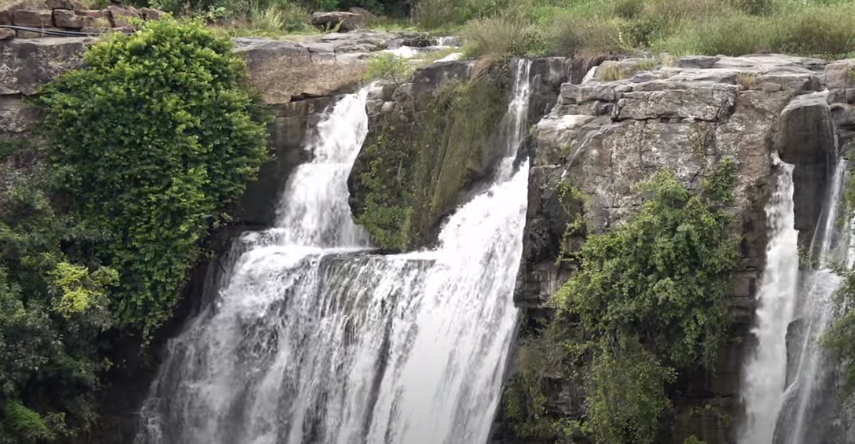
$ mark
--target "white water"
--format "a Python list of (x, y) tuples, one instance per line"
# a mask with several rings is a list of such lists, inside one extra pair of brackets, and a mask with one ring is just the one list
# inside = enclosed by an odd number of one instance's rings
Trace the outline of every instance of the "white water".
[(751, 330), (758, 340), (756, 352), (748, 358), (743, 371), (742, 395), (746, 408), (746, 422), (742, 428), (738, 442), (742, 444), (771, 444), (778, 414), (784, 398), (787, 364), (786, 335), (788, 326), (792, 319), (797, 296), (798, 272), (798, 232), (794, 229), (793, 177), (793, 166), (783, 162), (775, 155), (773, 160), (779, 171), (776, 187), (765, 209), (769, 234), (766, 255), (766, 263), (758, 296), (758, 305), (756, 313), (756, 326)]
[(833, 261), (847, 259), (848, 248), (839, 240), (842, 233), (837, 227), (846, 162), (840, 159), (836, 165), (824, 207), (824, 225), (817, 252), (818, 266), (806, 277), (805, 296), (800, 312), (804, 315), (807, 327), (803, 336), (796, 375), (786, 394), (789, 411), (785, 411), (779, 421), (776, 432), (776, 441), (791, 444), (807, 444), (823, 442), (823, 429), (827, 429), (829, 402), (833, 411), (836, 402), (834, 393), (828, 393), (827, 385), (834, 382), (829, 379), (834, 366), (826, 364), (827, 352), (817, 341), (833, 321), (833, 304), (832, 297), (840, 284), (840, 276), (827, 268)]
[[(513, 173), (512, 161), (521, 140), (511, 141), (495, 185), (456, 211), (441, 231), (437, 250), (390, 256), (374, 256), (365, 251), (366, 234), (349, 219), (345, 180), (366, 133), (365, 90), (341, 100), (319, 129), (319, 140), (310, 147), (316, 158), (296, 170), (282, 198), (278, 227), (263, 232), (246, 234), (240, 241), (246, 251), (237, 261), (214, 304), (188, 323), (183, 333), (169, 344), (169, 352), (143, 410), (137, 444), (280, 444), (289, 443), (450, 444), (485, 443), (499, 398), (503, 367), (517, 318), (511, 295), (519, 263), (526, 206), (528, 170), (527, 162)], [(506, 122), (524, 126), (524, 122), (512, 114), (527, 110), (528, 62), (518, 63), (516, 73), (526, 78), (516, 86)], [(507, 129), (508, 134), (521, 135), (516, 129)]]

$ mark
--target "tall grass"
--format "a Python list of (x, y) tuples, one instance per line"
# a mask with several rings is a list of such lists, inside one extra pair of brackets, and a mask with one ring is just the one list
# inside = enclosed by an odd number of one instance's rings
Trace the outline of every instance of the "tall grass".
[[(504, 11), (494, 11), (504, 0), (422, 0), (422, 5), (442, 4), (446, 9), (437, 9), (432, 20), (469, 20), (462, 33), (469, 45), (470, 55), (495, 57), (500, 54), (594, 55), (623, 53), (628, 54), (647, 49), (668, 52), (675, 55), (694, 54), (742, 55), (764, 51), (827, 57), (835, 57), (855, 51), (855, 0), (817, 0), (805, 2), (798, 0), (582, 0), (560, 3), (555, 0), (523, 0), (507, 6)], [(465, 4), (464, 13), (451, 6)]]

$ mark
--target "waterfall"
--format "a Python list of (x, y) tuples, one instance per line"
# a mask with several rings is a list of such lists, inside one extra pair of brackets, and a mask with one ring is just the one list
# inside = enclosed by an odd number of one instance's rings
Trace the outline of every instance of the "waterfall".
[(786, 383), (787, 353), (785, 339), (788, 326), (792, 319), (797, 292), (798, 262), (797, 232), (794, 227), (793, 166), (783, 162), (775, 155), (772, 162), (780, 169), (775, 189), (765, 209), (769, 231), (769, 239), (766, 252), (766, 264), (758, 297), (759, 304), (756, 313), (756, 326), (751, 330), (758, 340), (756, 352), (748, 358), (743, 371), (742, 395), (746, 408), (746, 422), (742, 427), (738, 442), (742, 444), (771, 444), (776, 420), (782, 403)]
[(786, 397), (775, 431), (775, 442), (789, 444), (818, 444), (824, 442), (836, 413), (837, 404), (836, 391), (836, 382), (833, 377), (834, 364), (826, 361), (827, 353), (817, 341), (834, 320), (832, 295), (840, 285), (840, 277), (828, 268), (833, 262), (845, 260), (849, 252), (846, 243), (840, 241), (847, 230), (839, 228), (839, 211), (842, 198), (846, 162), (842, 159), (837, 162), (825, 200), (822, 231), (818, 231), (810, 250), (818, 262), (817, 267), (809, 271), (803, 281), (802, 292), (805, 296), (800, 309), (805, 327), (798, 352), (796, 369), (792, 384), (787, 388)]
[(301, 443), (432, 444), (485, 443), (499, 399), (503, 368), (517, 321), (511, 295), (521, 254), (527, 202), (528, 162), (513, 171), (513, 159), (525, 133), (507, 125), (525, 126), (527, 109), (529, 61), (514, 63), (515, 85), (503, 131), (518, 140), (508, 140), (508, 151), (493, 186), (458, 209), (441, 229), (438, 249), (386, 256), (372, 254), (366, 234), (350, 220), (345, 180), (367, 132), (366, 89), (340, 100), (319, 126), (317, 140), (308, 147), (315, 157), (294, 172), (283, 194), (276, 228), (244, 235), (236, 241), (242, 251), (212, 304), (187, 324), (183, 332), (168, 344), (168, 352), (142, 410), (136, 444), (297, 444)]

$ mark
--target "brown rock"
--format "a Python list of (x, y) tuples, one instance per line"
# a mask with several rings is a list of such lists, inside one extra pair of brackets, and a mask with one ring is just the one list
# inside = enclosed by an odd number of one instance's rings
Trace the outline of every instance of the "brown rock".
[(0, 28), (0, 41), (4, 40), (8, 40), (14, 38), (16, 35), (14, 30), (5, 28)]
[(317, 12), (312, 15), (311, 21), (314, 26), (323, 29), (332, 29), (338, 26), (338, 32), (347, 32), (362, 28), (366, 25), (366, 18), (352, 12), (336, 11), (338, 12)]
[(69, 10), (77, 10), (84, 9), (81, 3), (74, 0), (47, 0), (47, 6), (52, 9)]
[(151, 8), (141, 8), (139, 11), (141, 16), (146, 20), (160, 20), (166, 13), (160, 10)]
[(54, 12), (54, 23), (57, 27), (78, 29), (91, 26), (95, 18), (77, 14), (75, 11), (59, 9), (55, 9)]
[(113, 27), (118, 27), (123, 28), (133, 26), (129, 20), (129, 19), (136, 18), (140, 18), (140, 14), (134, 8), (125, 8), (112, 5), (107, 8), (107, 15), (110, 20)]
[(103, 11), (99, 10), (79, 10), (81, 11), (77, 11), (77, 14), (81, 16), (95, 18), (104, 18), (105, 14)]
[(14, 25), (41, 28), (51, 27), (53, 25), (52, 16), (52, 11), (46, 10), (18, 10), (14, 12), (13, 19)]
[(375, 15), (369, 11), (363, 8), (357, 7), (351, 7), (348, 11), (360, 17), (366, 24), (376, 19)]
[(13, 20), (14, 12), (23, 9), (31, 9), (35, 10), (40, 9), (42, 5), (40, 5), (30, 0), (7, 0), (5, 1), (0, 1), (0, 25), (14, 25)]

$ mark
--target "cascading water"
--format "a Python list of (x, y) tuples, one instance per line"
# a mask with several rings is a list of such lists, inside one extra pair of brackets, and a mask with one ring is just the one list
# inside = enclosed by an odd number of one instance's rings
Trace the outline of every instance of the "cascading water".
[[(215, 301), (189, 323), (182, 334), (172, 342), (144, 408), (136, 444), (278, 444), (317, 443), (452, 444), (485, 442), (500, 395), (502, 372), (515, 324), (512, 292), (521, 253), (527, 194), (528, 162), (513, 172), (513, 160), (524, 132), (509, 128), (508, 152), (492, 187), (459, 209), (442, 229), (437, 250), (382, 257), (370, 254), (366, 234), (349, 219), (345, 180), (366, 133), (365, 91), (342, 98), (320, 127), (312, 162), (299, 167), (290, 180), (282, 200), (278, 228), (247, 234), (239, 240), (243, 251)], [(528, 84), (529, 61), (515, 64), (517, 77), (505, 124), (525, 127), (529, 89)]]
[(774, 156), (773, 162), (780, 170), (774, 192), (765, 208), (769, 230), (769, 240), (766, 253), (766, 264), (758, 297), (759, 303), (756, 314), (756, 326), (751, 330), (758, 340), (756, 353), (749, 357), (744, 369), (742, 393), (746, 408), (746, 420), (738, 440), (740, 444), (771, 444), (777, 416), (784, 398), (786, 383), (787, 355), (785, 338), (796, 301), (798, 277), (798, 232), (794, 229), (793, 167)]
[(839, 214), (846, 162), (841, 159), (837, 162), (826, 198), (823, 227), (811, 248), (812, 256), (817, 258), (818, 265), (803, 280), (802, 292), (805, 296), (800, 309), (805, 327), (797, 356), (798, 362), (792, 384), (787, 389), (784, 403), (775, 431), (774, 442), (784, 444), (822, 444), (828, 435), (837, 406), (836, 391), (836, 382), (833, 377), (834, 365), (826, 361), (827, 353), (817, 341), (833, 321), (833, 305), (832, 296), (840, 284), (840, 277), (828, 268), (832, 263), (846, 259), (850, 249), (842, 239), (848, 230), (839, 228)]

